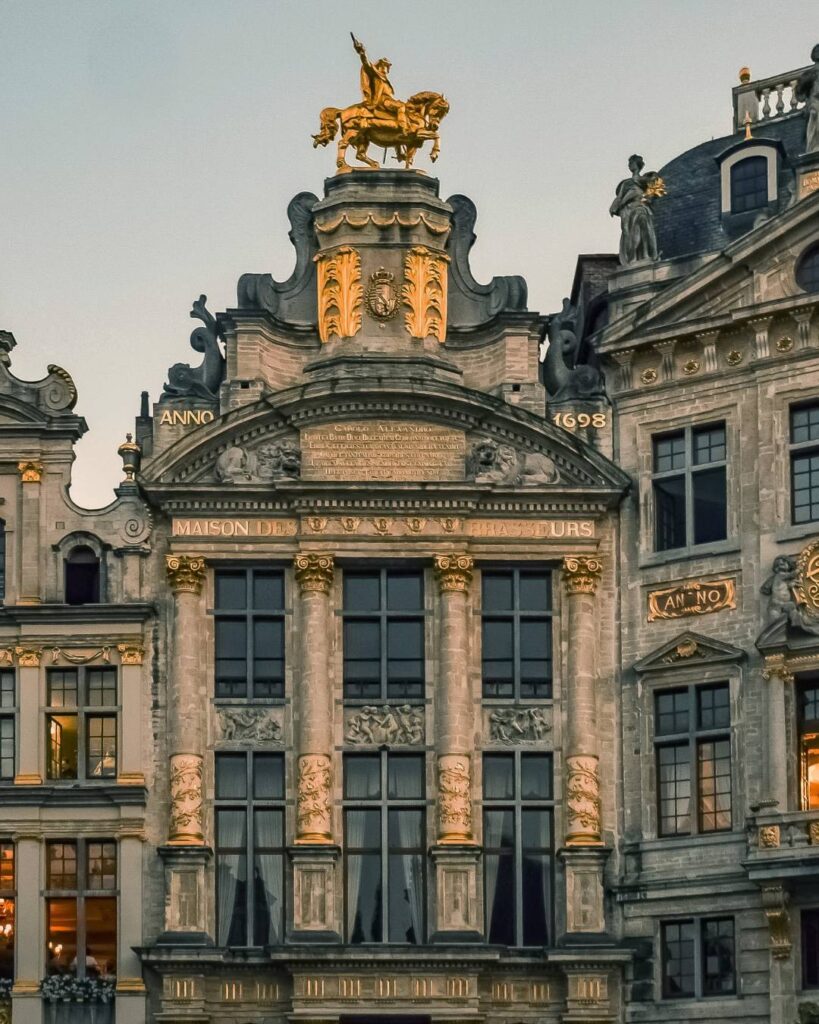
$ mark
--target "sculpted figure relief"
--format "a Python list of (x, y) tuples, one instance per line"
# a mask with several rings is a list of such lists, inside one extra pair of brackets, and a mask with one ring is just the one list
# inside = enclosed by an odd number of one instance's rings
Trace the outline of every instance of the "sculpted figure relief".
[(492, 710), (489, 715), (490, 731), (490, 740), (505, 744), (541, 740), (552, 728), (541, 708), (518, 709), (517, 708)]
[(440, 151), (439, 124), (449, 110), (449, 104), (441, 94), (428, 91), (417, 93), (404, 102), (396, 98), (389, 77), (391, 62), (384, 57), (372, 63), (364, 47), (351, 33), (354, 48), (361, 61), (361, 82), (362, 102), (346, 108), (326, 107), (320, 114), (320, 132), (313, 136), (314, 146), (326, 146), (340, 133), (336, 163), (339, 173), (354, 170), (346, 161), (346, 152), (351, 144), (355, 149), (357, 158), (369, 168), (377, 169), (380, 165), (366, 154), (371, 143), (393, 149), (397, 160), (404, 163), (405, 168), (411, 167), (414, 157), (425, 141), (433, 141), (430, 157), (434, 163)]
[(226, 363), (219, 344), (221, 333), (215, 318), (206, 308), (206, 296), (202, 295), (193, 304), (190, 314), (192, 318), (201, 320), (205, 326), (196, 328), (190, 335), (190, 346), (196, 351), (204, 354), (203, 362), (197, 367), (193, 368), (188, 364), (177, 363), (168, 370), (168, 382), (163, 385), (163, 394), (175, 397), (191, 397), (215, 400), (220, 385), (224, 379)]
[(220, 708), (219, 713), (219, 722), (222, 738), (227, 741), (239, 741), (269, 743), (277, 743), (281, 741), (282, 731), (279, 723), (271, 712), (262, 708)]
[(550, 316), (546, 331), (549, 343), (543, 363), (543, 377), (546, 388), (551, 398), (556, 401), (579, 398), (592, 400), (606, 397), (602, 372), (588, 361), (596, 358), (593, 350), (587, 343), (584, 347), (584, 319), (581, 312), (571, 304), (569, 298), (564, 298), (561, 311)]
[(811, 59), (814, 63), (813, 68), (805, 72), (797, 82), (795, 90), (797, 99), (805, 102), (804, 112), (806, 119), (805, 154), (819, 151), (819, 43), (811, 51)]
[(636, 153), (629, 158), (628, 165), (631, 176), (618, 184), (615, 198), (610, 207), (610, 215), (621, 217), (620, 263), (626, 265), (645, 260), (655, 261), (659, 259), (653, 213), (649, 202), (654, 198), (665, 194), (663, 181), (656, 172), (642, 172), (645, 160)]
[(424, 734), (424, 714), (423, 709), (405, 705), (394, 707), (386, 705), (380, 708), (373, 706), (366, 706), (348, 720), (346, 734), (347, 742), (354, 745), (412, 745), (422, 743)]
[(231, 445), (217, 458), (214, 468), (214, 473), (218, 481), (226, 483), (248, 482), (252, 483), (299, 479), (301, 467), (301, 454), (297, 443), (285, 440), (280, 442), (264, 442), (254, 450), (250, 451), (238, 445)]
[(531, 452), (519, 453), (512, 446), (498, 443), (489, 439), (478, 440), (472, 447), (467, 464), (467, 473), (478, 483), (486, 483), (528, 486), (538, 486), (558, 482), (559, 473), (552, 459), (540, 452)]
[(813, 635), (819, 635), (819, 620), (810, 611), (804, 595), (803, 580), (795, 557), (782, 555), (776, 557), (773, 562), (771, 575), (762, 585), (759, 591), (770, 598), (767, 611), (768, 626), (772, 626), (784, 619), (791, 628)]

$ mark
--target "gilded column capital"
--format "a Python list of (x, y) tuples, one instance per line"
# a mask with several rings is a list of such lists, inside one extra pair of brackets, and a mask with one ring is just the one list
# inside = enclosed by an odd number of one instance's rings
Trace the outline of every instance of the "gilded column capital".
[(22, 483), (40, 483), (44, 470), (43, 462), (38, 459), (32, 460), (20, 461), (18, 464), (18, 470), (20, 474)]
[(329, 594), (334, 574), (334, 560), (332, 554), (306, 553), (299, 553), (294, 558), (295, 578), (302, 592), (312, 591)]
[(35, 668), (40, 666), (41, 657), (43, 652), (41, 648), (34, 648), (16, 647), (15, 652), (18, 661), (18, 665), (22, 668)]
[(568, 556), (564, 558), (562, 570), (564, 584), (569, 595), (580, 594), (594, 594), (603, 568), (601, 560), (595, 556), (586, 556)]
[(434, 568), (441, 592), (453, 591), (468, 592), (472, 580), (474, 564), (474, 559), (466, 553), (448, 553), (434, 556)]
[(189, 592), (195, 594), (200, 594), (204, 583), (206, 566), (205, 559), (199, 556), (175, 555), (166, 555), (165, 559), (168, 581), (171, 588), (175, 593)]
[(777, 679), (784, 684), (794, 683), (794, 676), (787, 666), (785, 655), (781, 654), (775, 654), (765, 658), (764, 666), (762, 676), (767, 681), (771, 681)]
[(117, 651), (119, 652), (121, 664), (127, 666), (142, 665), (144, 658), (144, 649), (141, 645), (135, 644), (123, 644), (117, 644)]

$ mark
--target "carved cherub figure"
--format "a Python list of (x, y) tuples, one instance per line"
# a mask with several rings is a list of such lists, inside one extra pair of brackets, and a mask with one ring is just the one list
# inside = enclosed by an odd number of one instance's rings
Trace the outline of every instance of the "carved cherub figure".
[(796, 561), (792, 556), (779, 555), (775, 558), (772, 567), (772, 575), (761, 585), (760, 592), (770, 597), (767, 613), (768, 623), (774, 623), (785, 616), (792, 625), (799, 625), (798, 606), (793, 587), (797, 578)]

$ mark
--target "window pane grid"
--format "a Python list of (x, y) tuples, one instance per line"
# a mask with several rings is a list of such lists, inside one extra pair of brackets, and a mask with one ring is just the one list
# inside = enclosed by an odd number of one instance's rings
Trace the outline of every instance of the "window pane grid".
[(664, 999), (704, 998), (734, 994), (736, 990), (735, 973), (735, 927), (733, 917), (679, 920), (661, 923), (660, 935), (661, 947), (662, 993)]
[(0, 710), (7, 713), (0, 714), (0, 780), (13, 780), (15, 773), (15, 740), (16, 724), (14, 712), (16, 701), (15, 675), (13, 671), (3, 670), (0, 673)]
[(763, 156), (745, 157), (733, 165), (730, 170), (731, 213), (747, 212), (768, 205), (768, 159)]
[(229, 698), (259, 698), (278, 699), (284, 697), (285, 666), (284, 647), (284, 576), (281, 570), (249, 569), (218, 570), (215, 575), (215, 696)]
[(551, 573), (547, 570), (487, 570), (482, 571), (482, 673), (484, 698), (514, 699), (551, 698), (553, 669), (552, 632)]
[(45, 718), (47, 778), (54, 781), (79, 779), (90, 781), (116, 778), (117, 772), (119, 711), (117, 670), (113, 668), (83, 668), (70, 669), (47, 669), (47, 705)]

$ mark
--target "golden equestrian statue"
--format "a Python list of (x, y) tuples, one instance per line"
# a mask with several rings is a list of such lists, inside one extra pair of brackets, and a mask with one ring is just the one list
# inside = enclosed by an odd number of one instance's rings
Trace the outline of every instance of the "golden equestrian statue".
[(354, 47), (361, 60), (362, 67), (360, 80), (363, 102), (346, 108), (326, 107), (320, 114), (321, 131), (313, 136), (314, 146), (326, 146), (339, 134), (337, 160), (338, 174), (355, 169), (346, 160), (347, 148), (352, 145), (355, 149), (357, 158), (369, 168), (378, 169), (380, 165), (366, 154), (370, 143), (394, 150), (396, 159), (404, 163), (405, 168), (410, 168), (416, 153), (426, 141), (434, 141), (430, 156), (433, 162), (437, 159), (440, 149), (438, 130), (441, 121), (450, 109), (444, 95), (429, 91), (414, 94), (405, 102), (396, 99), (388, 75), (392, 63), (384, 57), (372, 64), (361, 42), (351, 33)]

